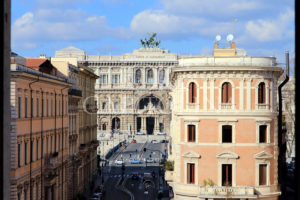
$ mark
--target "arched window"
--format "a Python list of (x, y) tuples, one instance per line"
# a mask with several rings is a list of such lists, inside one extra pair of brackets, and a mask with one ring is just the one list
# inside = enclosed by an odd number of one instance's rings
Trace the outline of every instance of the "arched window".
[(139, 68), (137, 71), (136, 69), (135, 82), (138, 83), (139, 83), (140, 80), (141, 82), (141, 71)]
[(196, 84), (193, 82), (189, 84), (189, 103), (196, 103), (196, 95), (197, 97), (196, 92)]
[(222, 89), (222, 103), (232, 103), (232, 87), (230, 83), (229, 82), (225, 82), (224, 84), (223, 82)]
[(267, 103), (266, 102), (266, 95), (265, 82), (264, 84), (263, 82), (259, 84), (258, 89), (258, 103), (263, 104)]
[(106, 124), (104, 122), (102, 125), (102, 130), (106, 130)]
[(151, 68), (149, 71), (148, 69), (147, 78), (147, 83), (153, 83), (153, 71)]
[(163, 68), (159, 73), (159, 83), (164, 83), (165, 72)]

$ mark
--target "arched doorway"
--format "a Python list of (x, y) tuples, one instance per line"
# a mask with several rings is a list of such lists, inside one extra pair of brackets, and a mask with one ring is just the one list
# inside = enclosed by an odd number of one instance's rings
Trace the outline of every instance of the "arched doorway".
[(120, 119), (117, 117), (116, 117), (112, 119), (112, 131), (115, 132), (120, 130)]
[(148, 117), (147, 116), (146, 121), (147, 134), (153, 134), (154, 128), (155, 118), (153, 117)]

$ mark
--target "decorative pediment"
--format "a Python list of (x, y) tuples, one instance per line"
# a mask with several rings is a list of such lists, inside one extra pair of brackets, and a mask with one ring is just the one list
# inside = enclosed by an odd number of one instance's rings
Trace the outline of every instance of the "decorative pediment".
[(235, 159), (239, 158), (239, 155), (233, 152), (229, 151), (224, 151), (220, 153), (218, 153), (216, 157), (220, 159), (220, 158), (223, 159)]
[(201, 157), (200, 154), (197, 153), (193, 151), (189, 151), (182, 154), (182, 156), (186, 158), (200, 158)]
[(273, 155), (267, 152), (263, 151), (262, 152), (255, 154), (254, 157), (256, 159), (269, 159), (273, 157)]

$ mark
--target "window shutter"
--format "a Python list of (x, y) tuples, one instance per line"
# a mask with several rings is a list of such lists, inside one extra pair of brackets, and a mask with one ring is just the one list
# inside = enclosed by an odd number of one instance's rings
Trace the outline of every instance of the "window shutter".
[(187, 183), (190, 183), (190, 164), (187, 164)]
[(192, 101), (193, 95), (192, 97), (193, 93), (193, 83), (190, 83), (189, 86), (189, 103), (193, 103), (193, 99)]
[(265, 104), (266, 102), (266, 90), (264, 82), (262, 85), (262, 103)]
[(259, 185), (266, 185), (267, 168), (267, 165), (265, 164), (261, 165), (259, 165)]
[(227, 99), (227, 103), (232, 103), (232, 87), (230, 83), (227, 83), (227, 90), (228, 94)]
[(195, 168), (194, 164), (191, 164), (191, 183), (195, 183)]
[(197, 84), (193, 83), (193, 103), (197, 102), (196, 101), (196, 95), (197, 97), (196, 92), (196, 85)]
[(226, 87), (227, 89), (226, 84), (225, 82), (222, 86), (222, 103), (226, 103)]

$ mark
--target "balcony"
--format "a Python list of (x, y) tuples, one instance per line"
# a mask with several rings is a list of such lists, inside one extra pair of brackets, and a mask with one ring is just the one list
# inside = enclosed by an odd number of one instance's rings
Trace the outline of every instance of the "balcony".
[(265, 110), (269, 109), (269, 106), (266, 104), (258, 104), (257, 106), (258, 110)]
[(228, 110), (232, 109), (232, 104), (230, 103), (222, 103), (221, 105), (221, 109), (224, 110)]
[(58, 157), (58, 152), (55, 152), (51, 154), (46, 156), (44, 162), (45, 168), (50, 169), (56, 169), (61, 163), (61, 162)]
[(248, 186), (227, 187), (225, 187), (227, 186), (200, 186), (200, 195), (198, 196), (204, 196), (202, 197), (209, 196), (218, 196), (219, 198), (232, 197), (247, 197), (256, 196), (254, 192), (255, 191), (254, 187)]
[(82, 91), (80, 90), (70, 88), (68, 91), (68, 94), (71, 95), (82, 97)]

